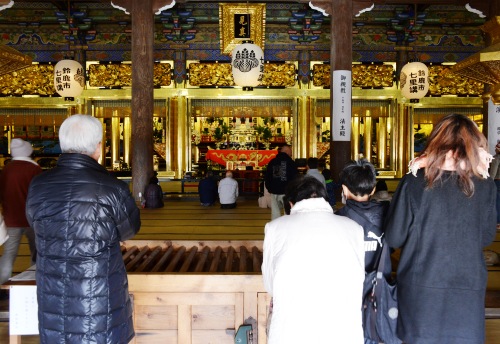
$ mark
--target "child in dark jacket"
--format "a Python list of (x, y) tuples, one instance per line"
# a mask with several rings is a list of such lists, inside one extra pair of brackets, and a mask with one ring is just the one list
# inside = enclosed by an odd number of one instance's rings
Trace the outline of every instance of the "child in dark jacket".
[(365, 236), (365, 272), (372, 272), (377, 266), (384, 242), (383, 237), (384, 234), (382, 225), (389, 205), (384, 202), (378, 202), (370, 199), (375, 191), (376, 181), (376, 171), (373, 165), (365, 159), (348, 162), (340, 174), (340, 181), (342, 185), (342, 191), (347, 203), (335, 213), (337, 214), (348, 217), (355, 221), (363, 227)]

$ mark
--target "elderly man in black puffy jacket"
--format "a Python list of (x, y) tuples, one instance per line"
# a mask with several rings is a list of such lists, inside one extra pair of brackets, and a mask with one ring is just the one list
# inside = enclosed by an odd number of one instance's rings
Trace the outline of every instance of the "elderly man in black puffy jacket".
[(128, 282), (120, 248), (120, 241), (132, 238), (140, 229), (140, 217), (139, 210), (126, 184), (112, 176), (97, 162), (100, 156), (103, 132), (101, 122), (92, 116), (74, 115), (64, 121), (60, 128), (59, 136), (62, 153), (56, 167), (38, 176), (32, 182), (29, 189), (26, 210), (27, 217), (36, 234), (37, 258), (36, 274), (40, 343), (64, 343), (128, 343), (134, 336), (131, 302), (128, 291)]

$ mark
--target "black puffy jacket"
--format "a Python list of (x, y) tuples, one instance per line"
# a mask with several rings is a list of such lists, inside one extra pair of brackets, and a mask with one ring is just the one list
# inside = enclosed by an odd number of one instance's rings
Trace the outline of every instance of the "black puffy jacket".
[(55, 168), (41, 174), (32, 180), (28, 193), (26, 215), (36, 234), (37, 258), (36, 275), (40, 342), (53, 344), (62, 343), (128, 343), (134, 336), (131, 303), (128, 292), (128, 282), (119, 243), (134, 236), (140, 228), (140, 217), (139, 210), (126, 184), (112, 176), (91, 157), (80, 154), (62, 154)]

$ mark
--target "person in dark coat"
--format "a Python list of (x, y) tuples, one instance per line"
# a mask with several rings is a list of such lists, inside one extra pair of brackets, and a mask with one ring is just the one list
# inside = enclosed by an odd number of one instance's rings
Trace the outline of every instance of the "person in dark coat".
[(97, 343), (120, 344), (130, 342), (134, 336), (131, 301), (129, 297), (127, 276), (120, 248), (120, 242), (132, 238), (140, 229), (140, 217), (139, 210), (126, 183), (115, 178), (98, 162), (103, 134), (101, 121), (91, 116), (85, 115), (73, 115), (65, 120), (60, 127), (59, 136), (62, 153), (59, 158), (56, 167), (35, 177), (29, 186), (26, 210), (27, 218), (36, 235), (37, 256), (36, 277), (40, 344), (67, 343), (83, 344)]
[(163, 193), (162, 189), (156, 176), (152, 176), (150, 180), (148, 185), (146, 186), (144, 194), (145, 198), (145, 208), (160, 208), (164, 206)]
[(412, 161), (410, 165), (411, 174), (407, 174), (400, 182), (392, 199), (385, 225), (386, 241), (392, 248), (402, 248), (397, 273), (399, 310), (397, 334), (404, 343), (419, 344), (472, 344), (485, 343), (485, 294), (487, 278), (487, 272), (482, 249), (492, 242), (496, 233), (496, 188), (492, 179), (488, 177), (488, 167), (492, 157), (487, 151), (487, 141), (474, 122), (465, 116), (454, 114), (446, 116), (434, 126), (422, 156)]
[(278, 154), (268, 163), (264, 177), (265, 186), (271, 195), (271, 203), (272, 219), (280, 217), (284, 211), (284, 205), (283, 200), (286, 187), (290, 181), (294, 179), (298, 174), (298, 169), (292, 157), (292, 151), (290, 146), (283, 146)]
[(375, 191), (376, 179), (376, 171), (374, 165), (365, 159), (359, 159), (361, 160), (351, 161), (346, 164), (340, 174), (340, 180), (346, 200), (346, 204), (335, 212), (335, 214), (348, 217), (356, 222), (363, 227), (364, 233), (365, 263), (365, 271), (369, 273), (377, 268), (383, 245), (385, 243), (383, 227), (384, 218), (387, 212), (388, 204), (376, 202), (370, 198)]
[(210, 206), (214, 205), (218, 198), (218, 188), (217, 181), (214, 179), (212, 171), (208, 171), (206, 177), (202, 179), (199, 183), (198, 187), (198, 191), (200, 199), (200, 204), (203, 206)]

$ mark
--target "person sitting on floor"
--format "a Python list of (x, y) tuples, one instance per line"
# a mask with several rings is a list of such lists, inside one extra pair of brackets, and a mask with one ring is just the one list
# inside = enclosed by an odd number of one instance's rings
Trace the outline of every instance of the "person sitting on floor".
[(392, 197), (389, 193), (388, 191), (388, 187), (385, 181), (383, 180), (379, 180), (376, 185), (375, 192), (372, 197), (371, 199), (372, 199), (378, 202), (385, 202), (390, 203)]
[(148, 185), (146, 186), (144, 194), (145, 198), (145, 208), (160, 208), (164, 206), (163, 196), (163, 192), (158, 179), (155, 175), (150, 180)]
[(210, 206), (214, 205), (217, 200), (218, 196), (218, 190), (217, 183), (213, 176), (213, 172), (208, 170), (206, 177), (202, 179), (199, 183), (198, 187), (198, 191), (200, 199), (200, 204), (203, 206)]
[(218, 189), (219, 197), (221, 205), (221, 208), (226, 209), (231, 209), (236, 207), (236, 200), (239, 195), (238, 182), (234, 179), (231, 171), (227, 171), (225, 177), (219, 182)]

